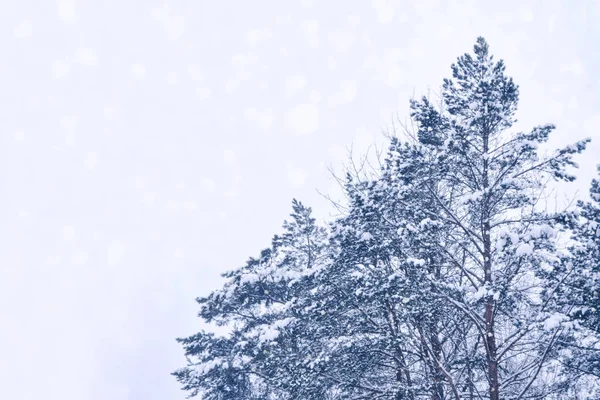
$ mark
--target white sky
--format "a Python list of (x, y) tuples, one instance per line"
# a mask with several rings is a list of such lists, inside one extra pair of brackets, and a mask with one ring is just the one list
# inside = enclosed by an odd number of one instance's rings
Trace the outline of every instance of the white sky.
[(312, 205), (322, 218), (331, 210), (315, 189), (327, 192), (334, 186), (325, 166), (345, 160), (345, 147), (353, 142), (360, 153), (393, 121), (393, 112), (406, 116), (409, 98), (439, 87), (456, 56), (471, 50), (478, 34), (486, 37), (495, 56), (506, 60), (508, 72), (521, 87), (520, 119), (524, 126), (553, 122), (559, 126), (552, 143), (561, 144), (589, 136), (596, 139), (581, 160), (581, 179), (571, 187), (586, 190), (600, 156), (600, 50), (600, 3), (596, 1), (328, 1), (174, 1), (92, 0), (31, 1), (6, 1), (0, 14), (0, 44), (4, 58), (0, 68), (0, 251), (0, 399), (72, 400), (181, 399), (185, 396), (169, 373), (186, 362), (174, 337), (195, 333), (200, 327), (194, 298), (217, 287), (221, 271), (236, 267), (268, 245), (291, 209), (292, 196)]

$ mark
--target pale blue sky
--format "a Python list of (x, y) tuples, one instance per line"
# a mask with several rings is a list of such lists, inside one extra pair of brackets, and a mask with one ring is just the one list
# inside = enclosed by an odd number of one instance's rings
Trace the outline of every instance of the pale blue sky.
[(326, 165), (339, 166), (350, 143), (361, 153), (393, 120), (393, 112), (405, 118), (410, 97), (438, 87), (457, 56), (471, 49), (477, 36), (483, 35), (521, 88), (520, 119), (523, 128), (552, 121), (558, 128), (552, 142), (557, 145), (588, 137), (596, 139), (581, 160), (581, 179), (568, 190), (586, 189), (600, 158), (600, 51), (600, 3), (596, 1), (315, 1), (174, 1), (92, 0), (24, 1), (5, 2), (0, 18), (1, 67), (0, 228), (0, 398), (60, 400), (174, 400), (186, 397), (169, 373), (186, 362), (174, 337), (190, 335), (200, 328), (194, 298), (218, 286), (220, 272), (239, 266), (266, 246), (291, 209), (292, 196), (312, 205), (322, 219), (332, 210), (315, 189), (328, 193), (334, 186)]

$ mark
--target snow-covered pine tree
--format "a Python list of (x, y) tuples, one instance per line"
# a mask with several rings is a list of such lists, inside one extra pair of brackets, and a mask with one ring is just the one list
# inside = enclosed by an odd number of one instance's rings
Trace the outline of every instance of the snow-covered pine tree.
[[(600, 180), (594, 178), (589, 191), (590, 201), (578, 201), (576, 211), (565, 213), (564, 220), (565, 224), (572, 232), (572, 244), (561, 268), (551, 272), (546, 292), (549, 301), (557, 307), (557, 315), (563, 315), (575, 323), (573, 336), (563, 342), (563, 363), (569, 368), (573, 378), (584, 376), (584, 383), (592, 382), (600, 377)], [(591, 389), (580, 387), (579, 391), (600, 390), (597, 384), (591, 385)], [(596, 393), (585, 398), (599, 397), (600, 391)], [(600, 172), (600, 164), (597, 171)]]
[[(587, 139), (546, 156), (540, 156), (538, 146), (547, 141), (553, 125), (538, 126), (528, 133), (511, 132), (518, 100), (518, 86), (504, 74), (505, 68), (503, 61), (495, 62), (484, 39), (480, 37), (474, 47), (474, 55), (464, 54), (452, 67), (453, 77), (444, 81), (442, 96), (445, 108), (432, 115), (432, 106), (426, 101), (413, 103), (413, 115), (425, 130), (419, 137), (424, 145), (438, 147), (441, 176), (428, 184), (429, 176), (422, 180), (440, 209), (440, 218), (444, 225), (455, 227), (448, 243), (449, 248), (462, 249), (465, 259), (462, 263), (455, 259), (456, 271), (471, 278), (468, 284), (439, 287), (439, 293), (446, 293), (446, 301), (472, 322), (470, 346), (474, 355), (485, 358), (485, 366), (473, 384), (478, 396), (492, 400), (533, 398), (542, 399), (551, 398), (559, 386), (554, 384), (560, 377), (553, 362), (555, 344), (563, 331), (560, 322), (546, 312), (540, 299), (541, 283), (537, 273), (561, 262), (556, 255), (555, 230), (556, 216), (544, 212), (540, 204), (548, 178), (570, 181), (575, 178), (565, 170), (570, 166), (575, 167), (572, 156), (584, 150)], [(467, 394), (454, 394), (457, 400)]]
[[(449, 336), (457, 337), (455, 315), (439, 300), (427, 278), (443, 279), (446, 269), (438, 261), (445, 231), (437, 220), (435, 206), (424, 194), (423, 188), (413, 184), (422, 175), (429, 175), (431, 153), (422, 146), (401, 143), (394, 138), (380, 176), (374, 179), (362, 179), (358, 176), (348, 175), (346, 189), (349, 204), (345, 215), (333, 223), (331, 245), (333, 258), (327, 269), (320, 273), (315, 292), (320, 298), (321, 314), (328, 316), (319, 322), (325, 328), (319, 342), (324, 344), (315, 362), (326, 375), (337, 398), (415, 399), (420, 398), (443, 399), (448, 388), (445, 382), (455, 352), (450, 345)], [(449, 356), (445, 358), (441, 354), (445, 350)]]
[(305, 359), (310, 356), (312, 339), (305, 323), (311, 321), (310, 306), (310, 296), (305, 292), (310, 288), (313, 274), (324, 265), (326, 230), (318, 226), (309, 209), (294, 199), (292, 218), (284, 223), (284, 234), (274, 237), (272, 247), (262, 251), (260, 258), (251, 258), (244, 267), (224, 274), (227, 281), (222, 289), (197, 300), (201, 306), (200, 316), (206, 323), (215, 323), (228, 329), (230, 333), (220, 336), (206, 331), (178, 341), (183, 345), (188, 362), (187, 366), (173, 373), (192, 396), (200, 394), (204, 400), (282, 399), (325, 398), (319, 390), (318, 378), (313, 377)]

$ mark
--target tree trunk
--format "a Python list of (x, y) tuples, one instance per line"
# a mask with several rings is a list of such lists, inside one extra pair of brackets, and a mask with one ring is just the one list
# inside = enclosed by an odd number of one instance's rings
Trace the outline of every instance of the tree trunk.
[[(495, 337), (494, 322), (494, 298), (489, 294), (486, 299), (485, 308), (485, 340), (487, 344), (486, 348), (489, 384), (490, 400), (499, 400), (498, 364), (497, 361), (497, 349)], [(484, 223), (484, 257), (485, 279), (485, 283), (491, 287), (492, 280), (491, 267), (491, 249), (489, 231), (489, 222)]]
[[(441, 370), (440, 372), (440, 367), (436, 365), (434, 376), (434, 392), (432, 396), (432, 400), (444, 400), (444, 393), (443, 374)], [(438, 361), (441, 364), (441, 359), (442, 347), (437, 334), (437, 330), (433, 327), (430, 326), (430, 338), (433, 355)]]
[(401, 389), (397, 392), (396, 396), (396, 400), (414, 400), (414, 395), (412, 391), (412, 382), (409, 369), (407, 365), (403, 354), (401, 350), (397, 349), (399, 362), (398, 365), (398, 369), (396, 375), (396, 379), (400, 386), (405, 386), (406, 389)]
[[(484, 281), (487, 288), (491, 290), (493, 281), (492, 269), (491, 232), (490, 219), (492, 211), (490, 208), (488, 188), (489, 189), (489, 163), (488, 159), (489, 143), (489, 127), (485, 127), (483, 137), (483, 180), (482, 184), (483, 188), (482, 219), (482, 227), (484, 270)], [(499, 400), (498, 364), (497, 359), (497, 349), (495, 337), (494, 322), (494, 299), (492, 295), (488, 293), (485, 299), (485, 335), (488, 372), (490, 400)]]

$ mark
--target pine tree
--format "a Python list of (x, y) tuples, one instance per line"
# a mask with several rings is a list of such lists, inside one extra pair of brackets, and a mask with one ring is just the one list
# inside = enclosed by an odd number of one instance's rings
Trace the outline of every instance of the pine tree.
[(311, 210), (294, 199), (291, 221), (284, 222), (284, 233), (280, 236), (275, 235), (271, 248), (263, 250), (259, 258), (250, 258), (245, 267), (223, 274), (227, 281), (224, 288), (197, 300), (201, 306), (200, 315), (205, 322), (227, 327), (231, 332), (224, 337), (204, 332), (177, 341), (183, 344), (189, 362), (188, 366), (174, 373), (177, 378), (192, 395), (202, 394), (203, 399), (289, 399), (309, 398), (314, 392), (309, 371), (304, 367), (303, 359), (310, 351), (311, 338), (306, 336), (303, 325), (307, 319), (309, 296), (305, 293), (314, 273), (322, 266), (326, 233), (311, 216)]
[(465, 261), (454, 260), (460, 272), (471, 278), (469, 285), (457, 285), (446, 300), (473, 322), (474, 351), (485, 357), (486, 367), (482, 379), (475, 385), (479, 395), (486, 386), (489, 400), (497, 400), (502, 397), (521, 398), (547, 398), (555, 388), (543, 378), (548, 375), (554, 347), (562, 331), (560, 325), (552, 327), (539, 299), (538, 271), (560, 262), (555, 255), (555, 230), (556, 216), (543, 212), (538, 203), (547, 179), (574, 180), (565, 167), (576, 166), (571, 157), (584, 150), (587, 140), (557, 151), (550, 156), (540, 157), (537, 150), (539, 144), (546, 142), (554, 126), (546, 125), (534, 128), (530, 133), (510, 133), (518, 100), (518, 87), (506, 75), (503, 61), (495, 62), (484, 39), (479, 38), (474, 48), (474, 56), (465, 53), (452, 67), (453, 77), (445, 80), (442, 93), (445, 109), (436, 115), (427, 101), (413, 103), (413, 115), (426, 131), (418, 136), (423, 144), (442, 148), (437, 159), (447, 167), (441, 170), (444, 191), (440, 192), (438, 187), (424, 182), (440, 208), (443, 223), (455, 227), (449, 246), (461, 249), (466, 256)]
[[(583, 387), (577, 387), (580, 392), (598, 390), (592, 383), (594, 379), (600, 378), (600, 190), (600, 181), (594, 178), (589, 191), (590, 201), (578, 201), (576, 211), (565, 213), (563, 217), (563, 223), (572, 233), (570, 251), (563, 256), (562, 268), (551, 271), (546, 297), (552, 299), (558, 313), (565, 316), (571, 324), (572, 336), (563, 340), (563, 362), (570, 370), (572, 379), (586, 377)], [(600, 395), (595, 391), (595, 395), (589, 394), (588, 398)]]
[[(600, 183), (599, 179), (594, 179), (589, 190), (590, 198), (589, 202), (579, 201), (578, 206), (580, 218), (574, 226), (574, 240), (577, 245), (572, 247), (574, 272), (569, 287), (573, 299), (577, 299), (578, 303), (570, 313), (588, 329), (600, 334), (600, 225)], [(600, 165), (597, 170), (600, 172)]]
[(444, 318), (444, 307), (432, 293), (426, 275), (439, 277), (441, 270), (431, 261), (436, 257), (444, 231), (437, 222), (435, 209), (428, 209), (427, 199), (419, 186), (413, 184), (417, 176), (426, 171), (430, 154), (421, 145), (403, 145), (394, 139), (380, 177), (373, 180), (360, 180), (348, 175), (346, 188), (349, 204), (346, 215), (334, 223), (331, 247), (337, 249), (331, 264), (320, 276), (319, 292), (324, 293), (322, 305), (323, 313), (331, 317), (320, 323), (328, 326), (326, 340), (337, 343), (334, 351), (326, 347), (320, 358), (329, 360), (321, 366), (336, 384), (340, 398), (352, 398), (360, 396), (395, 399), (415, 399), (424, 396), (434, 399), (444, 399), (444, 368), (449, 366), (441, 357), (443, 335), (441, 327), (442, 321), (451, 326), (451, 318)]

